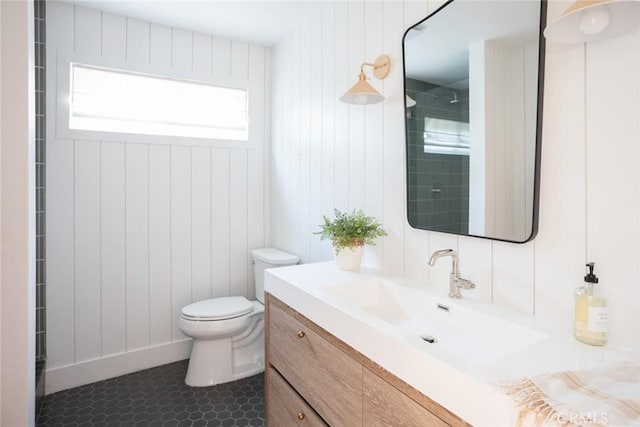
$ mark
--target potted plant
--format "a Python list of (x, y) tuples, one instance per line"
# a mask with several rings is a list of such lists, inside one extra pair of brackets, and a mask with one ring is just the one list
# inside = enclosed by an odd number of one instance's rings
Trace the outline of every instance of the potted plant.
[(320, 225), (321, 230), (313, 234), (320, 234), (321, 239), (331, 239), (333, 244), (336, 263), (341, 270), (358, 271), (362, 260), (363, 248), (364, 244), (375, 245), (376, 237), (386, 236), (387, 234), (378, 221), (373, 217), (367, 217), (362, 210), (354, 210), (351, 214), (335, 209), (335, 218), (332, 220), (323, 215), (323, 224)]

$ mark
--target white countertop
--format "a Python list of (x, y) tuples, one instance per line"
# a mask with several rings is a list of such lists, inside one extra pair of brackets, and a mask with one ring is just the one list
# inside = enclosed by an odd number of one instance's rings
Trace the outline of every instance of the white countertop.
[[(364, 267), (360, 272), (349, 272), (338, 270), (333, 262), (325, 262), (266, 270), (265, 290), (412, 386), (473, 425), (490, 427), (515, 425), (516, 412), (511, 400), (498, 386), (499, 382), (512, 380), (547, 372), (600, 366), (623, 360), (639, 361), (639, 354), (623, 349), (610, 346), (594, 347), (577, 342), (570, 332), (571, 328), (549, 328), (539, 324), (534, 316), (519, 315), (489, 304), (476, 301), (470, 298), (453, 301), (445, 296), (449, 287), (445, 284), (434, 294), (427, 286), (401, 278), (386, 276), (378, 271)], [(320, 289), (327, 286), (353, 283), (378, 278), (385, 279), (419, 292), (424, 292), (450, 306), (460, 305), (540, 332), (542, 339), (494, 362), (477, 365), (431, 347), (414, 343), (396, 334), (381, 320), (357, 310), (350, 310), (348, 305), (337, 302)], [(468, 348), (467, 361), (474, 348)]]

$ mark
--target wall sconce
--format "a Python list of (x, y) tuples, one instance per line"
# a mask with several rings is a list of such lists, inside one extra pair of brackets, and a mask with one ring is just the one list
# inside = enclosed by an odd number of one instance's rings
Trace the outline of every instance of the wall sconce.
[(575, 0), (557, 20), (548, 25), (544, 31), (544, 36), (549, 40), (564, 43), (581, 43), (616, 36), (632, 30), (638, 28), (638, 18), (640, 11), (640, 2), (636, 1), (614, 0)]
[(417, 104), (415, 100), (409, 96), (407, 94), (406, 96), (405, 102), (406, 104), (406, 108), (410, 108), (416, 105)]
[(379, 79), (383, 79), (388, 76), (391, 68), (391, 62), (388, 55), (382, 54), (376, 58), (375, 63), (362, 63), (357, 83), (343, 95), (339, 99), (343, 102), (350, 104), (362, 105), (369, 104), (373, 104), (381, 102), (385, 99), (376, 89), (367, 82), (367, 78), (364, 72), (364, 66), (369, 66), (373, 67), (374, 76)]

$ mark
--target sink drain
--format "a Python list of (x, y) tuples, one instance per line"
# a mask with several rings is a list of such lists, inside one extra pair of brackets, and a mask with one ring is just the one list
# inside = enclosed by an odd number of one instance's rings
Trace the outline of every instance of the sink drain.
[(439, 341), (434, 336), (428, 335), (423, 335), (422, 334), (421, 339), (431, 344), (437, 343)]

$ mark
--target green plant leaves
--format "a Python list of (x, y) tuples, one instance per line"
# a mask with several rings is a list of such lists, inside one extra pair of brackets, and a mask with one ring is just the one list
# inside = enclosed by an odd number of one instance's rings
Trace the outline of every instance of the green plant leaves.
[(353, 210), (351, 214), (335, 209), (335, 219), (331, 220), (323, 215), (323, 222), (320, 226), (321, 230), (314, 233), (320, 235), (322, 239), (331, 239), (337, 254), (343, 248), (347, 248), (354, 249), (365, 244), (374, 245), (376, 237), (387, 236), (386, 232), (376, 218), (372, 217), (367, 217), (362, 210)]

